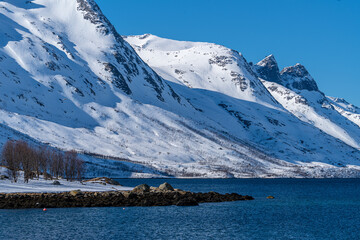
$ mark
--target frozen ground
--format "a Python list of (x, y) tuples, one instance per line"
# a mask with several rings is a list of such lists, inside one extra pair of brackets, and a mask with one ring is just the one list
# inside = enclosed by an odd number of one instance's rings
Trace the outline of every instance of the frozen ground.
[[(15, 183), (8, 179), (4, 180), (0, 180), (0, 193), (37, 193), (42, 192), (40, 193), (59, 192), (65, 192), (73, 190), (77, 190), (93, 192), (102, 191), (127, 190), (132, 190), (131, 187), (120, 186), (110, 185), (109, 184), (105, 185), (98, 183), (94, 183), (88, 182), (82, 183), (78, 181), (71, 182), (63, 179), (56, 180), (62, 185), (54, 185), (52, 184), (54, 180), (45, 180), (41, 176), (39, 180), (30, 180), (29, 183), (24, 183), (22, 174), (20, 175), (19, 180)], [(7, 170), (4, 167), (0, 167), (0, 175), (5, 175)]]

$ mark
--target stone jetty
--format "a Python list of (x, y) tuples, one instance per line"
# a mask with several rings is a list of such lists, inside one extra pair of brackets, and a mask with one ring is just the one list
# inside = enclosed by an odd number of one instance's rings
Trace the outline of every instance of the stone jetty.
[(121, 207), (140, 206), (144, 207), (151, 206), (168, 206), (172, 205), (181, 206), (196, 206), (200, 203), (215, 202), (222, 202), (248, 200), (253, 200), (252, 196), (243, 196), (236, 193), (226, 194), (222, 194), (214, 192), (202, 193), (196, 193), (173, 188), (170, 184), (165, 183), (157, 187), (151, 187), (145, 184), (140, 185), (136, 187), (131, 191), (119, 191), (97, 192), (84, 192), (77, 190), (59, 193), (14, 193), (0, 194), (0, 209), (14, 209), (37, 208), (58, 208), (81, 207)]

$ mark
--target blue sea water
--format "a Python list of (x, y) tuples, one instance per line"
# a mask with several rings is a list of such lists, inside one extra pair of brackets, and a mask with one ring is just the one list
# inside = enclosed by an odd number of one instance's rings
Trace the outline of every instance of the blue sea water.
[[(143, 207), (115, 208), (93, 208), (49, 209), (46, 213), (40, 209), (18, 210), (0, 210), (0, 239), (139, 239), (288, 239), (360, 239), (360, 179), (167, 179), (174, 187), (198, 192), (215, 191), (223, 193), (230, 192), (252, 195), (256, 200), (222, 203), (206, 203), (196, 207)], [(164, 182), (164, 179), (118, 179), (123, 185), (134, 186), (143, 183), (156, 186)], [(265, 199), (269, 195), (274, 195), (275, 199)]]

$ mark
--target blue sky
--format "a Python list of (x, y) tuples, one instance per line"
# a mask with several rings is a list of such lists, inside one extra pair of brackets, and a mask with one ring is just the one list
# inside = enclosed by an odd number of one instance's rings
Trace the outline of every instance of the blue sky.
[(360, 107), (360, 46), (360, 0), (224, 0), (220, 1), (210, 0), (109, 0), (96, 0), (105, 14), (115, 26), (119, 33), (123, 35), (133, 35), (149, 33), (162, 37), (179, 40), (213, 42), (242, 52), (248, 61), (256, 62), (270, 54), (274, 54), (279, 64), (280, 68), (298, 63), (305, 65), (318, 84), (321, 90), (328, 95), (345, 98), (352, 103)]

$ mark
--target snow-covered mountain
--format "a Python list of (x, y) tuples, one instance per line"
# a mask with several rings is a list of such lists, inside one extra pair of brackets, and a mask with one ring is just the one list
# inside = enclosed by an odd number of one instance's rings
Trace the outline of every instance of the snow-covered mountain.
[[(337, 166), (345, 166), (351, 164), (357, 165), (359, 153), (358, 146), (359, 140), (355, 133), (346, 134), (343, 128), (333, 128), (336, 134), (332, 134), (309, 121), (305, 121), (283, 103), (266, 83), (276, 84), (294, 92), (290, 89), (314, 91), (326, 98), (322, 93), (318, 92), (317, 84), (303, 66), (299, 65), (285, 69), (280, 73), (279, 69), (274, 56), (270, 56), (252, 67), (238, 52), (219, 45), (208, 43), (197, 43), (177, 41), (161, 38), (148, 34), (138, 36), (128, 36), (124, 39), (129, 42), (143, 59), (162, 77), (171, 81), (173, 88), (177, 91), (182, 91), (182, 95), (195, 107), (203, 110), (203, 114), (213, 119), (218, 116), (217, 121), (227, 128), (227, 132), (235, 136), (239, 139), (275, 158), (302, 165), (306, 163), (318, 164), (325, 163)], [(301, 96), (290, 97), (296, 105), (306, 100)], [(344, 163), (344, 158), (350, 161)], [(338, 136), (343, 136), (340, 140)]]
[[(302, 80), (292, 76), (297, 74), (297, 69), (279, 73), (277, 65), (270, 66), (265, 62), (252, 67), (239, 52), (215, 44), (182, 42), (159, 38), (151, 35), (134, 36), (123, 39), (107, 19), (93, 0), (0, 0), (0, 109), (0, 143), (4, 143), (7, 139), (20, 138), (39, 144), (46, 144), (64, 150), (74, 149), (83, 153), (91, 174), (126, 177), (135, 176), (255, 177), (360, 176), (360, 165), (359, 140), (353, 133), (341, 133), (350, 129), (341, 127), (330, 134), (311, 122), (300, 119), (281, 102), (267, 84), (275, 83), (299, 94), (281, 81), (300, 88)], [(353, 124), (352, 119), (359, 121), (358, 109), (337, 99), (324, 97), (338, 116)], [(278, 80), (263, 80), (265, 75)]]
[[(297, 64), (294, 66), (284, 68), (280, 73), (274, 56), (268, 56), (253, 67), (269, 91), (279, 103), (301, 120), (313, 125), (330, 135), (357, 149), (360, 149), (360, 133), (358, 108), (348, 103), (344, 100), (328, 97), (324, 93), (320, 91), (315, 81), (303, 65)], [(281, 78), (274, 78), (275, 75)], [(272, 69), (276, 74), (271, 72)]]

